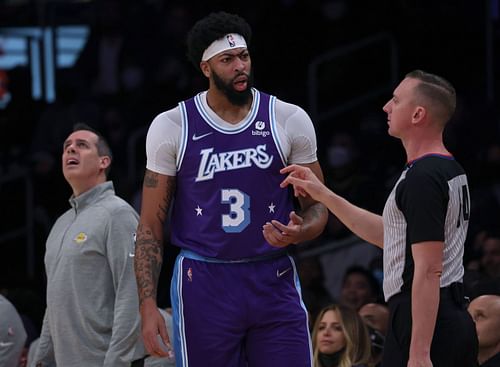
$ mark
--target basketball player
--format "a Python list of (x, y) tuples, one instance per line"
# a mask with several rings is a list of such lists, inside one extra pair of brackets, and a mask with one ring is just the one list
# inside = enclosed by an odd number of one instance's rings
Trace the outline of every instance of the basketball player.
[(308, 115), (300, 108), (252, 88), (251, 60), (248, 48), (252, 31), (245, 20), (236, 15), (218, 11), (198, 21), (188, 35), (188, 57), (208, 80), (208, 90), (157, 116), (151, 124), (146, 140), (147, 164), (144, 181), (141, 214), (137, 235), (135, 266), (139, 293), (144, 341), (149, 353), (155, 356), (166, 356), (166, 350), (158, 342), (158, 333), (167, 347), (170, 342), (156, 304), (157, 283), (162, 261), (164, 223), (169, 207), (173, 201), (171, 222), (172, 234), (171, 242), (182, 249), (176, 260), (171, 287), (174, 328), (174, 347), (177, 366), (247, 366), (252, 367), (311, 366), (311, 348), (306, 310), (301, 299), (297, 271), (293, 260), (287, 253), (287, 246), (314, 238), (322, 232), (327, 220), (327, 208), (313, 200), (300, 198), (300, 211), (294, 212), (293, 197), (288, 190), (279, 188), (284, 177), (279, 170), (289, 163), (300, 164), (310, 168), (322, 182), (322, 173), (317, 160), (315, 131)]

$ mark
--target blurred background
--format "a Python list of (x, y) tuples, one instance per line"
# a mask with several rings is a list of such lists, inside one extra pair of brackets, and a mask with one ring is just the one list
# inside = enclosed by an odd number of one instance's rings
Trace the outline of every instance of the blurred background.
[[(391, 96), (393, 89), (406, 73), (418, 68), (444, 76), (456, 86), (458, 97), (458, 109), (446, 132), (446, 145), (468, 172), (472, 199), (471, 217), (465, 260), (472, 281), (478, 280), (489, 266), (493, 278), (500, 276), (500, 116), (498, 111), (500, 80), (500, 39), (499, 0), (267, 0), (239, 1), (95, 0), (0, 0), (0, 289), (31, 322), (34, 335), (39, 331), (45, 305), (45, 274), (43, 260), (46, 238), (55, 219), (67, 209), (71, 192), (61, 173), (60, 162), (63, 141), (75, 122), (85, 122), (101, 131), (110, 142), (115, 158), (111, 174), (117, 193), (139, 209), (141, 187), (145, 164), (144, 142), (148, 126), (155, 116), (207, 87), (206, 81), (187, 61), (185, 55), (185, 35), (195, 21), (213, 11), (222, 10), (242, 15), (254, 29), (250, 46), (256, 87), (285, 101), (301, 105), (311, 116), (317, 129), (319, 158), (329, 186), (355, 203), (381, 214), (385, 199), (406, 160), (400, 142), (387, 135), (386, 117), (381, 108)], [(311, 311), (340, 296), (344, 276), (350, 265), (362, 266), (381, 282), (380, 252), (355, 237), (332, 216), (322, 237), (293, 250), (299, 260), (304, 297)], [(159, 306), (167, 307), (169, 274), (177, 250), (167, 247)], [(497, 244), (484, 249), (490, 238), (498, 239)]]

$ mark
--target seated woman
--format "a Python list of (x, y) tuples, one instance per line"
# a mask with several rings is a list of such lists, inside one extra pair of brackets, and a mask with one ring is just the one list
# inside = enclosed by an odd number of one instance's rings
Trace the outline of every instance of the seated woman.
[(312, 336), (314, 367), (339, 367), (366, 366), (371, 356), (370, 352), (371, 346), (368, 332), (366, 327), (361, 318), (356, 311), (347, 307), (340, 305), (332, 304), (322, 309), (319, 314), (314, 325)]

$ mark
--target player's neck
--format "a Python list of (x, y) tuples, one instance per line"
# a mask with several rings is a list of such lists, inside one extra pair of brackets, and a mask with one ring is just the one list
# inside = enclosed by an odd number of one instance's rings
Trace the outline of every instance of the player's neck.
[(207, 93), (207, 103), (210, 108), (222, 119), (227, 122), (232, 124), (236, 124), (243, 120), (247, 115), (250, 110), (252, 104), (253, 98), (249, 98), (247, 102), (243, 105), (237, 105), (229, 101), (229, 100), (222, 92), (213, 89), (209, 89)]

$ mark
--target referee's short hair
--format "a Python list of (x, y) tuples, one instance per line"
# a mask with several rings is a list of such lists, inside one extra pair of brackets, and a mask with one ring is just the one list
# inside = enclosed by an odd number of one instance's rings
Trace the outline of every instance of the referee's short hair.
[(451, 83), (442, 77), (420, 70), (415, 70), (405, 75), (408, 78), (418, 79), (420, 82), (415, 89), (418, 102), (432, 112), (437, 119), (444, 125), (450, 120), (454, 113), (456, 108), (456, 93), (455, 89)]

